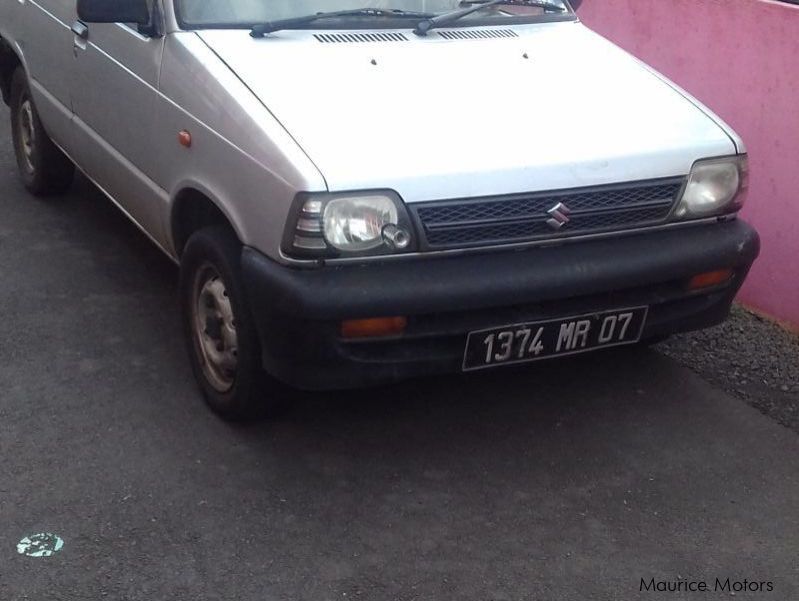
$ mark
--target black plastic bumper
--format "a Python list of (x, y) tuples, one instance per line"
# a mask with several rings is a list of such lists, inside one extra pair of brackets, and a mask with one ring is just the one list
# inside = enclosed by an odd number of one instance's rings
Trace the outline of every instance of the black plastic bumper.
[[(242, 257), (243, 276), (263, 347), (264, 367), (274, 376), (294, 386), (307, 389), (350, 388), (427, 374), (459, 371), (468, 331), (644, 304), (650, 307), (644, 339), (705, 327), (724, 321), (735, 295), (759, 251), (759, 238), (755, 230), (739, 219), (727, 222), (515, 251), (381, 262), (306, 270), (294, 269), (278, 264), (253, 249), (245, 247)], [(407, 315), (409, 328), (401, 337), (353, 342), (340, 339), (339, 330), (342, 319)], [(735, 268), (735, 277), (726, 285), (697, 294), (686, 289), (687, 280), (699, 273), (724, 268)]]

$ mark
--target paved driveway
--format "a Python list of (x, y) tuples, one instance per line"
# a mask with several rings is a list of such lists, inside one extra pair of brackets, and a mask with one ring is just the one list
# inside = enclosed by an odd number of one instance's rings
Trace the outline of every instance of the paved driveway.
[[(775, 592), (736, 596), (784, 601), (799, 597), (799, 437), (653, 351), (626, 351), (474, 377), (432, 379), (364, 392), (301, 396), (279, 421), (231, 428), (205, 411), (192, 382), (177, 323), (174, 267), (89, 185), (80, 180), (69, 197), (49, 204), (30, 199), (15, 181), (6, 124), (0, 126), (0, 599), (273, 600), (324, 599), (431, 600), (709, 598), (705, 595), (638, 593), (641, 578), (772, 581)], [(16, 545), (24, 536), (41, 532), (57, 533), (66, 543), (52, 558), (33, 558), (17, 554)]]

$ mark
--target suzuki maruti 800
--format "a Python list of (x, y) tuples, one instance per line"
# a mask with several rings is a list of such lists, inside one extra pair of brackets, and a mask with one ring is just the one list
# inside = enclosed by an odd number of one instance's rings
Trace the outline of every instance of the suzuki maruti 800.
[(668, 80), (582, 25), (567, 0), (8, 0), (0, 5), (0, 86), (11, 111), (14, 144), (22, 181), (35, 196), (66, 192), (77, 166), (179, 266), (182, 318), (194, 371), (208, 404), (225, 418), (243, 418), (263, 401), (277, 400), (282, 383), (311, 390), (372, 385), (424, 374), (481, 370), (653, 340), (722, 322), (760, 247), (757, 232), (737, 217), (747, 193), (747, 157), (743, 141), (714, 114)]

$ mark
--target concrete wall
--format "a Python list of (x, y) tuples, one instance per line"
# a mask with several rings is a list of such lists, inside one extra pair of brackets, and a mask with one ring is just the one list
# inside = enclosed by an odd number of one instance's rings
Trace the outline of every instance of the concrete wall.
[(648, 63), (705, 103), (744, 138), (750, 157), (751, 181), (749, 201), (742, 216), (757, 227), (763, 239), (762, 254), (741, 294), (741, 300), (755, 309), (799, 328), (799, 5), (769, 0), (583, 0), (578, 13), (585, 24)]

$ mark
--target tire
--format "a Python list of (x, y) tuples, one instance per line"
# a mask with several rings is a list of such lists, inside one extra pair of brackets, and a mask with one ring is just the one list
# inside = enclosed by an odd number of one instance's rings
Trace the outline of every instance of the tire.
[(213, 226), (196, 231), (188, 240), (181, 260), (179, 290), (184, 331), (193, 372), (209, 407), (227, 421), (243, 421), (261, 417), (278, 406), (283, 393), (282, 386), (266, 375), (262, 368), (259, 339), (243, 288), (240, 265), (241, 244), (229, 227)]
[(12, 76), (10, 100), (12, 136), (20, 179), (28, 191), (36, 196), (51, 196), (65, 193), (71, 186), (74, 176), (75, 168), (73, 164), (52, 141), (44, 129), (32, 97), (25, 72), (20, 66)]

